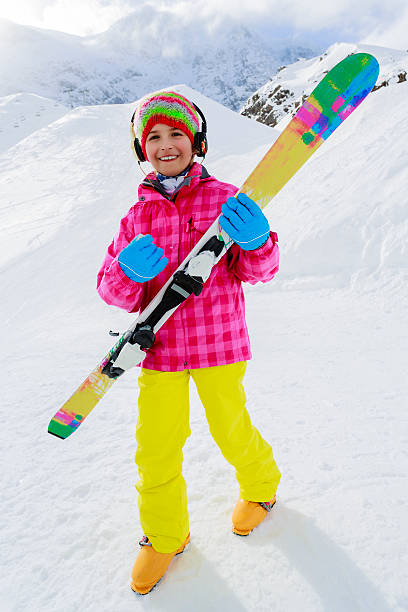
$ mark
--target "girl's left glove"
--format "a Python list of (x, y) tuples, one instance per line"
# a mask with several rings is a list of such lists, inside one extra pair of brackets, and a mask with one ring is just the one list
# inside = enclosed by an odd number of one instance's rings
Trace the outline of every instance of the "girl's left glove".
[(219, 223), (222, 228), (230, 237), (235, 242), (243, 249), (248, 251), (256, 249), (265, 244), (268, 239), (270, 230), (269, 222), (257, 204), (244, 193), (240, 193), (237, 197), (229, 197), (221, 209), (223, 214), (219, 217)]

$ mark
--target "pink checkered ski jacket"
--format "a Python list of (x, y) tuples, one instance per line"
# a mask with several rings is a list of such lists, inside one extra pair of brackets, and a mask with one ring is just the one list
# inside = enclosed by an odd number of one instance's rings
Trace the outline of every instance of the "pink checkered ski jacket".
[[(205, 168), (198, 163), (194, 163), (181, 187), (173, 197), (167, 196), (152, 172), (139, 187), (139, 200), (121, 221), (119, 229), (108, 249), (97, 279), (97, 289), (104, 302), (132, 312), (143, 310), (188, 254), (200, 238), (220, 213), (222, 204), (238, 191), (235, 186), (220, 181), (209, 175)], [(279, 254), (276, 234), (272, 231), (266, 244), (254, 251), (244, 251), (237, 245), (233, 245), (212, 271), (199, 296), (191, 296), (182, 304), (157, 333), (155, 344), (147, 352), (142, 367), (154, 370), (171, 371), (224, 365), (251, 359), (250, 343), (245, 318), (245, 307), (242, 283), (268, 282), (278, 272)], [(156, 245), (162, 248), (170, 263), (156, 278), (144, 283), (138, 283), (128, 279), (122, 271), (118, 262), (118, 254), (139, 234), (151, 234)]]

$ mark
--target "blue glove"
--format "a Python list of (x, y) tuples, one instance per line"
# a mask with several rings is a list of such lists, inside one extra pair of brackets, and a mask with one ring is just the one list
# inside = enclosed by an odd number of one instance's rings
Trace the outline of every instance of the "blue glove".
[(118, 259), (121, 269), (128, 278), (136, 282), (142, 283), (152, 279), (160, 273), (168, 265), (168, 259), (163, 256), (164, 250), (153, 244), (153, 239), (151, 235), (140, 235), (133, 239), (131, 243), (120, 252)]
[(235, 242), (243, 249), (248, 251), (256, 249), (265, 244), (268, 239), (270, 230), (269, 223), (262, 211), (256, 203), (244, 193), (239, 193), (237, 198), (229, 197), (221, 209), (223, 214), (220, 216), (219, 223), (222, 228), (230, 237)]

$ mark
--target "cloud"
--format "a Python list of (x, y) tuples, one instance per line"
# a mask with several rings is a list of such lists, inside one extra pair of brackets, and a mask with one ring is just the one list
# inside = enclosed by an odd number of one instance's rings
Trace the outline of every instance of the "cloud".
[(113, 0), (108, 2), (104, 0), (18, 0), (2, 0), (0, 7), (0, 16), (25, 25), (57, 30), (83, 36), (104, 31), (110, 27), (114, 22), (130, 13), (134, 8), (135, 2), (123, 0)]
[(408, 51), (408, 7), (406, 7), (397, 17), (392, 23), (386, 24), (379, 24), (361, 41), (367, 44), (377, 45), (381, 46), (394, 48)]
[(75, 34), (86, 35), (104, 31), (110, 27), (114, 22), (130, 13), (133, 9), (124, 2), (108, 2), (101, 0), (58, 0), (50, 3), (44, 10), (44, 21), (53, 29), (68, 31)]
[[(154, 8), (154, 13), (163, 12), (180, 19), (183, 24), (190, 23), (199, 39), (201, 27), (216, 32), (223, 23), (246, 25), (268, 35), (269, 39), (276, 37), (306, 37), (310, 42), (323, 40), (329, 44), (336, 41), (368, 41), (373, 43), (406, 48), (407, 16), (406, 0), (346, 0), (307, 2), (302, 0), (209, 0), (199, 3), (195, 0), (18, 0), (1, 0), (0, 15), (21, 23), (54, 29), (80, 35), (96, 34), (106, 30), (116, 21), (136, 10)], [(148, 30), (152, 26), (147, 16), (145, 26)]]
[(238, 20), (244, 25), (265, 22), (277, 28), (288, 27), (302, 31), (315, 32), (322, 29), (330, 29), (334, 28), (357, 33), (362, 32), (367, 33), (377, 26), (382, 27), (396, 22), (406, 6), (406, 0), (376, 0), (346, 0), (305, 2), (305, 0), (240, 0), (240, 2), (233, 0), (207, 0), (201, 4), (198, 12), (196, 2), (191, 0), (161, 0), (161, 2), (154, 2), (155, 6), (165, 7), (169, 10), (183, 14), (190, 13), (195, 15), (198, 27), (200, 23), (200, 16), (211, 16), (215, 18), (226, 18), (232, 21)]

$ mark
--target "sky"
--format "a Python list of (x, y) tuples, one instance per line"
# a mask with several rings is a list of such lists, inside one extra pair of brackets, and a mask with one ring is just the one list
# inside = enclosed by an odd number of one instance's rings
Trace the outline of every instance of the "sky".
[(222, 0), (208, 0), (200, 5), (199, 14), (196, 0), (88, 0), (14, 0), (0, 0), (0, 16), (22, 24), (57, 30), (83, 36), (99, 33), (107, 29), (116, 21), (141, 6), (152, 4), (179, 14), (185, 19), (188, 15), (200, 28), (200, 16), (204, 17), (207, 24), (209, 15), (215, 24), (225, 20), (239, 22), (257, 31), (265, 38), (288, 38), (295, 42), (327, 46), (335, 42), (360, 42), (408, 50), (408, 0), (343, 0), (329, 1), (315, 0), (315, 4), (301, 0)]

